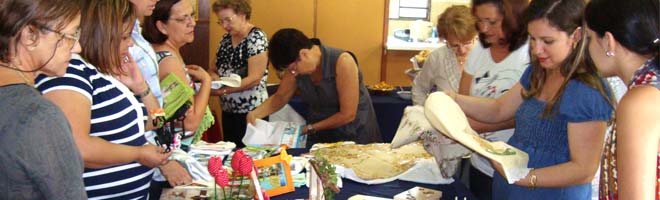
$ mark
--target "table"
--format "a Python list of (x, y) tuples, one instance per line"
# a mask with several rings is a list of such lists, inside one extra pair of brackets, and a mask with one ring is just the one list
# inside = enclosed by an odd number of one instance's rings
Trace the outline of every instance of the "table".
[[(358, 194), (388, 198), (393, 198), (393, 196), (416, 186), (439, 190), (443, 192), (442, 199), (445, 200), (454, 200), (457, 196), (459, 200), (468, 199), (472, 200), (477, 198), (472, 194), (470, 192), (464, 184), (457, 180), (450, 184), (439, 185), (415, 183), (416, 182), (400, 181), (399, 180), (381, 184), (368, 185), (349, 180), (350, 179), (342, 179), (343, 185), (341, 192), (336, 195), (334, 199), (344, 200)], [(305, 186), (295, 188), (295, 192), (284, 194), (269, 198), (275, 200), (305, 199), (309, 197), (309, 189)], [(298, 155), (307, 151), (306, 149), (290, 149), (286, 151), (293, 155)]]
[[(405, 107), (412, 105), (412, 100), (405, 100), (400, 97), (394, 92), (382, 95), (371, 95), (372, 103), (374, 108), (381, 133), (381, 135), (383, 142), (388, 143), (392, 141), (400, 122)], [(299, 96), (295, 96), (290, 99), (289, 104), (292, 108), (302, 116), (305, 117), (307, 110), (307, 106)], [(276, 91), (276, 86), (268, 86), (269, 96)], [(404, 87), (403, 90), (410, 90), (410, 87)]]

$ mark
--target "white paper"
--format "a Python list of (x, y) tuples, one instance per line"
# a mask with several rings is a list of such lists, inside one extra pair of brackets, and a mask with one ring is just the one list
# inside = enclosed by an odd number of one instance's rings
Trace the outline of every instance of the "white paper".
[(256, 144), (272, 144), (271, 135), (273, 128), (268, 122), (260, 119), (257, 119), (255, 125), (253, 125), (250, 123), (247, 124), (246, 132), (244, 137), (242, 140), (243, 143), (247, 145)]
[(301, 135), (301, 126), (293, 122), (269, 122), (259, 119), (257, 119), (255, 127), (248, 122), (245, 135), (242, 140), (243, 143), (247, 145), (274, 145), (285, 144), (291, 148), (304, 148), (306, 144), (306, 135)]
[[(224, 86), (233, 87), (239, 87), (241, 84), (241, 78), (239, 75), (235, 74), (230, 74), (230, 76), (226, 77), (220, 77), (220, 80), (216, 80), (211, 82), (211, 89), (219, 89)], [(196, 89), (197, 91), (201, 87), (201, 83), (195, 83)]]

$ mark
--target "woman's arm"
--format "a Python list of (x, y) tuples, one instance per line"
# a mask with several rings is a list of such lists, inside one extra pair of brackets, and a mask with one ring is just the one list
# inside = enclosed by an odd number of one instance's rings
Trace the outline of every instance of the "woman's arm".
[(493, 124), (506, 122), (513, 119), (518, 106), (522, 103), (522, 98), (520, 94), (522, 87), (519, 82), (509, 90), (496, 99), (467, 96), (453, 93), (449, 93), (452, 97), (465, 113), (469, 117), (480, 122), (489, 123)]
[[(211, 84), (210, 77), (200, 66), (190, 65), (185, 67), (190, 70), (187, 72), (195, 79), (202, 83), (198, 92), (190, 99), (193, 103), (190, 112), (186, 113), (186, 117), (184, 121), (186, 130), (189, 131), (195, 131), (202, 120), (204, 116), (208, 102)], [(181, 67), (185, 64), (181, 60), (176, 57), (166, 57), (159, 64), (159, 77), (162, 81), (167, 75), (171, 73), (177, 76), (182, 81), (186, 82), (188, 79), (186, 75), (186, 71)]]
[(277, 111), (287, 104), (292, 96), (293, 96), (297, 89), (295, 75), (288, 72), (284, 72), (279, 86), (276, 92), (254, 110), (248, 113), (246, 117), (247, 118), (247, 122), (254, 125), (256, 119), (263, 118)]
[[(121, 82), (126, 86), (136, 95), (140, 95), (140, 101), (144, 104), (147, 111), (153, 110), (161, 108), (159, 103), (153, 92), (151, 90), (145, 80), (138, 65), (130, 54), (127, 56), (128, 62), (122, 63), (120, 67), (123, 73), (122, 73), (114, 77)], [(152, 130), (155, 128), (153, 123), (149, 123), (154, 119), (147, 115), (148, 119), (148, 123), (146, 123), (145, 130)]]
[[(351, 55), (347, 53), (342, 53), (339, 57), (336, 68), (336, 85), (339, 102), (339, 112), (336, 113), (325, 119), (310, 125), (317, 131), (336, 128), (352, 122), (355, 118), (358, 106), (359, 96), (359, 81), (357, 64)], [(307, 129), (303, 129), (303, 133), (306, 134)]]
[(84, 162), (86, 168), (101, 168), (136, 161), (143, 165), (150, 167), (155, 167), (162, 164), (169, 157), (170, 153), (162, 153), (163, 150), (153, 145), (135, 146), (131, 146), (111, 143), (98, 137), (94, 137), (90, 135), (91, 110), (91, 102), (84, 96), (78, 92), (67, 90), (54, 90), (43, 95), (57, 105), (65, 114), (71, 126), (74, 140)]
[(655, 199), (657, 182), (656, 181), (658, 148), (660, 139), (660, 119), (657, 114), (660, 113), (660, 106), (657, 105), (660, 100), (660, 93), (657, 88), (649, 87), (636, 87), (627, 92), (621, 101), (616, 113), (617, 127), (617, 157), (618, 193), (620, 199)]
[(470, 95), (471, 84), (473, 77), (473, 75), (468, 73), (465, 71), (463, 71), (461, 77), (459, 84), (458, 94), (465, 95)]
[[(542, 168), (535, 169), (532, 173), (528, 174), (525, 178), (518, 181), (515, 184), (520, 186), (531, 187), (531, 179), (532, 175), (536, 176), (535, 187), (564, 187), (577, 185), (591, 182), (598, 168), (604, 142), (603, 138), (607, 128), (607, 123), (604, 121), (592, 121), (590, 122), (568, 123), (568, 139), (570, 155), (571, 159), (567, 162)], [(504, 176), (501, 166), (494, 164), (498, 172)]]
[(238, 92), (252, 88), (260, 84), (265, 72), (268, 64), (267, 51), (258, 54), (254, 56), (248, 58), (248, 74), (246, 78), (241, 79), (241, 85), (238, 87), (232, 88), (234, 87), (224, 87), (217, 90), (213, 90), (213, 95), (221, 95), (233, 93)]
[(433, 78), (439, 78), (435, 76), (437, 70), (441, 68), (441, 67), (437, 65), (442, 65), (442, 63), (437, 61), (432, 52), (432, 54), (428, 56), (421, 70), (418, 74), (413, 81), (412, 88), (412, 99), (414, 105), (421, 105), (423, 106), (426, 99), (432, 87), (433, 83)]

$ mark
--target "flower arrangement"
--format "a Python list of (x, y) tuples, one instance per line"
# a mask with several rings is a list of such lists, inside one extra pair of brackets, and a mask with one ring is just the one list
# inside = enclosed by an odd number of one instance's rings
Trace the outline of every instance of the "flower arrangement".
[[(215, 156), (211, 157), (208, 162), (208, 171), (215, 178), (214, 191), (215, 195), (213, 197), (214, 200), (235, 200), (252, 199), (267, 200), (269, 199), (260, 188), (256, 178), (256, 169), (254, 166), (252, 158), (247, 155), (241, 150), (237, 150), (232, 157), (231, 161), (232, 175), (233, 180), (240, 177), (240, 180), (237, 186), (239, 190), (235, 193), (232, 192), (235, 185), (230, 184), (230, 172), (221, 164), (223, 163), (222, 158)], [(255, 182), (256, 191), (257, 191), (254, 198), (247, 196), (241, 195), (241, 189), (246, 176), (247, 177)], [(221, 188), (222, 192), (222, 199), (217, 191), (218, 184)], [(229, 194), (226, 193), (226, 187), (229, 187)]]

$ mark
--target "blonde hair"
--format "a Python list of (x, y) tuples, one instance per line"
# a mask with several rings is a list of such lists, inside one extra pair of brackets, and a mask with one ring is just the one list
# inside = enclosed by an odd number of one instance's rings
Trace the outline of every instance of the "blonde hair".
[(446, 9), (442, 14), (438, 16), (438, 25), (437, 25), (439, 36), (445, 38), (450, 34), (456, 36), (459, 40), (463, 41), (467, 41), (473, 39), (477, 35), (477, 31), (475, 26), (476, 20), (472, 14), (470, 9), (466, 6), (462, 5), (455, 5)]

